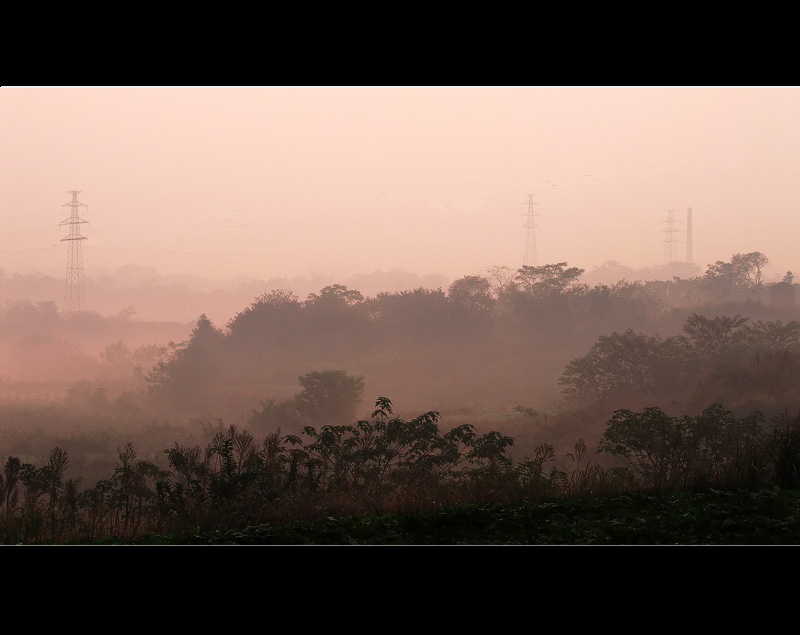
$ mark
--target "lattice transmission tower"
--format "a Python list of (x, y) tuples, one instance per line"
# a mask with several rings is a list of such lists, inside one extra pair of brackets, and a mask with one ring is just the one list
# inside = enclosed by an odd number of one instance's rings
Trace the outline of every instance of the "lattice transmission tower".
[(69, 234), (60, 240), (67, 241), (68, 249), (66, 277), (64, 295), (64, 312), (79, 311), (86, 306), (82, 249), (82, 241), (88, 237), (81, 235), (80, 225), (89, 222), (79, 216), (79, 209), (88, 207), (76, 199), (80, 191), (68, 191), (72, 196), (72, 200), (61, 207), (71, 207), (70, 217), (60, 222), (58, 226), (69, 226)]
[(668, 217), (666, 222), (667, 228), (661, 231), (666, 234), (665, 241), (665, 259), (667, 264), (671, 264), (674, 260), (676, 253), (676, 245), (678, 241), (676, 237), (677, 234), (683, 232), (675, 228), (674, 210), (668, 210)]
[(692, 209), (690, 206), (687, 210), (686, 233), (686, 263), (693, 263), (693, 253), (692, 230)]
[(528, 194), (528, 207), (526, 224), (524, 226), (526, 230), (526, 241), (523, 262), (523, 266), (536, 266), (537, 254), (536, 235), (535, 230), (538, 227), (535, 222), (535, 217), (541, 215), (534, 211), (534, 207), (537, 203), (533, 202), (533, 194)]

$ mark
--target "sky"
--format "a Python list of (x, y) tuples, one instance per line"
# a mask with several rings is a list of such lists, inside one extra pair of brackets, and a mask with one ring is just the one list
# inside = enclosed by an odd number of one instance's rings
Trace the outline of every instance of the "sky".
[(71, 192), (78, 191), (83, 268), (86, 276), (107, 274), (126, 264), (154, 268), (162, 275), (195, 275), (214, 279), (320, 275), (339, 276), (394, 270), (452, 277), (481, 274), (496, 266), (519, 267), (526, 264), (565, 263), (588, 270), (612, 260), (636, 269), (686, 260), (686, 210), (692, 209), (692, 261), (702, 266), (758, 250), (770, 259), (764, 277), (780, 279), (787, 270), (800, 271), (800, 86), (1, 86), (0, 91), (0, 267), (2, 271), (64, 276), (68, 255)]

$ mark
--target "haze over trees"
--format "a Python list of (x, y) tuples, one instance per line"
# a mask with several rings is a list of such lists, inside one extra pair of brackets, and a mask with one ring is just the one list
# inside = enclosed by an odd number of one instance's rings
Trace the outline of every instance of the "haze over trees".
[[(378, 395), (410, 412), (436, 412), (436, 416), (405, 419), (423, 427), (454, 425), (451, 437), (427, 437), (437, 453), (457, 438), (475, 460), (507, 458), (539, 473), (558, 456), (591, 456), (600, 463), (622, 459), (641, 482), (668, 488), (691, 481), (711, 463), (724, 438), (733, 444), (713, 460), (734, 470), (731, 455), (750, 442), (743, 431), (800, 411), (800, 313), (796, 304), (773, 304), (762, 273), (768, 258), (755, 251), (711, 264), (702, 276), (664, 280), (618, 280), (609, 284), (583, 284), (584, 270), (566, 262), (518, 268), (495, 267), (484, 275), (466, 275), (443, 287), (418, 287), (369, 295), (340, 283), (327, 284), (301, 298), (288, 287), (259, 292), (224, 324), (216, 324), (203, 312), (190, 324), (137, 321), (133, 308), (108, 317), (90, 313), (60, 314), (54, 302), (7, 302), (0, 312), (2, 366), (18, 374), (3, 377), (6, 433), (2, 456), (42, 456), (64, 487), (70, 470), (61, 453), (52, 455), (19, 432), (57, 423), (62, 429), (59, 451), (74, 451), (76, 440), (63, 433), (78, 424), (137, 435), (145, 428), (160, 441), (171, 431), (211, 442), (222, 469), (233, 457), (225, 453), (254, 434), (268, 439), (301, 440), (309, 470), (335, 450), (345, 462), (351, 439), (376, 438), (364, 410)], [(181, 470), (203, 462), (189, 444), (139, 466), (134, 445), (120, 444), (109, 460), (121, 470), (144, 470), (135, 478), (155, 482), (158, 470)], [(670, 430), (683, 449), (652, 473), (640, 454), (651, 452), (649, 429)], [(38, 410), (12, 390), (27, 382), (40, 390)], [(686, 456), (695, 451), (707, 453), (701, 467)], [(92, 442), (108, 456), (110, 438)], [(280, 459), (301, 461), (301, 455), (288, 453)], [(17, 478), (14, 462), (5, 478)], [(789, 271), (782, 281), (795, 287)], [(184, 488), (195, 478), (186, 471)], [(31, 471), (27, 482), (37, 487)]]
[(106, 318), (93, 313), (60, 314), (53, 302), (8, 302), (0, 315), (4, 334), (0, 353), (18, 378), (53, 382), (60, 390), (83, 381), (83, 389), (72, 389), (73, 403), (92, 383), (112, 401), (127, 391), (128, 403), (136, 395), (142, 408), (152, 408), (164, 414), (215, 418), (246, 415), (269, 399), (277, 403), (295, 397), (298, 378), (311, 372), (342, 371), (363, 378), (366, 394), (390, 393), (411, 408), (428, 406), (508, 409), (520, 403), (551, 412), (564, 397), (576, 404), (597, 400), (686, 392), (701, 383), (708, 388), (712, 380), (731, 359), (758, 361), (758, 384), (767, 382), (780, 355), (794, 355), (796, 307), (771, 306), (762, 272), (768, 258), (755, 251), (711, 264), (702, 276), (589, 285), (581, 282), (584, 270), (564, 262), (534, 267), (495, 267), (485, 275), (465, 275), (443, 288), (420, 287), (368, 296), (339, 282), (327, 285), (301, 299), (292, 289), (278, 288), (262, 292), (224, 324), (216, 324), (203, 313), (190, 324), (139, 321), (132, 306)]

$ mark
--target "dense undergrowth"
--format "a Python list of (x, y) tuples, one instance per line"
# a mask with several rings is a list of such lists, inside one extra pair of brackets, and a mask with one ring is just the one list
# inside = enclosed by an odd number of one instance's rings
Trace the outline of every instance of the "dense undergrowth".
[(671, 417), (654, 406), (639, 412), (620, 410), (608, 421), (598, 450), (619, 459), (617, 467), (603, 467), (591, 458), (584, 440), (576, 441), (565, 466), (557, 462), (553, 446), (543, 443), (522, 461), (512, 461), (507, 454), (515, 439), (493, 431), (480, 434), (469, 423), (442, 431), (439, 413), (431, 410), (407, 421), (394, 416), (390, 400), (381, 396), (371, 417), (349, 425), (305, 426), (300, 435), (267, 434), (259, 443), (252, 434), (233, 425), (219, 428), (206, 447), (175, 444), (164, 451), (169, 468), (138, 457), (132, 443), (120, 448), (113, 474), (82, 490), (79, 478), (64, 478), (71, 458), (61, 447), (52, 448), (46, 465), (39, 467), (8, 456), (0, 480), (0, 541), (4, 544), (733, 544), (794, 544), (800, 512), (794, 490), (800, 489), (800, 418), (777, 417), (768, 421), (759, 412), (740, 418), (714, 404), (697, 417)]

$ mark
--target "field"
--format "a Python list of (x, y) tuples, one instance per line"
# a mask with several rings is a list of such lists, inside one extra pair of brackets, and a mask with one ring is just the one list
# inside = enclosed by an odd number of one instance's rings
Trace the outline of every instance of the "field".
[(737, 491), (657, 496), (638, 494), (596, 498), (558, 498), (509, 504), (465, 505), (410, 515), (366, 515), (324, 518), (314, 522), (298, 521), (272, 525), (258, 525), (236, 530), (195, 532), (162, 536), (143, 536), (128, 542), (105, 538), (96, 544), (171, 545), (386, 545), (401, 546), (424, 545), (561, 545), (605, 546), (612, 545), (800, 545), (800, 492), (774, 490), (757, 492)]

